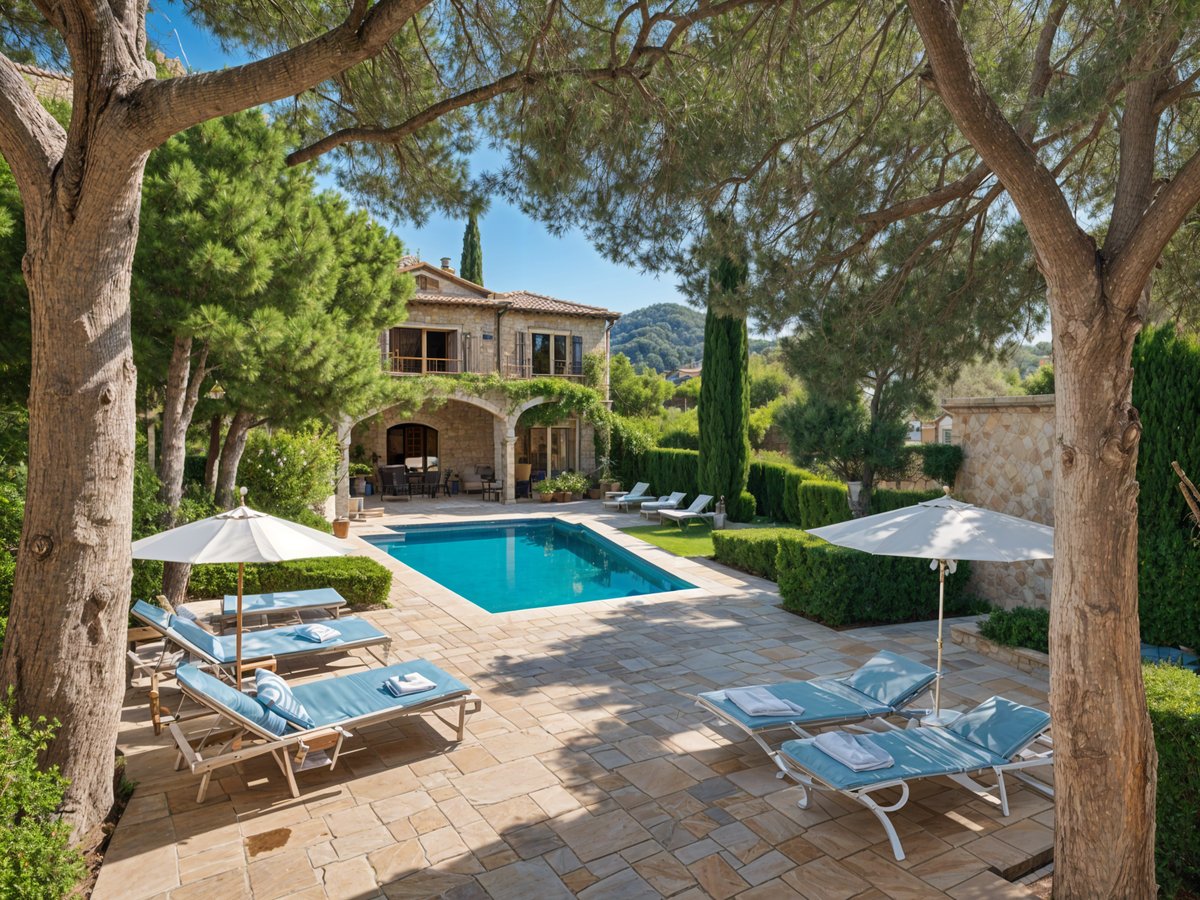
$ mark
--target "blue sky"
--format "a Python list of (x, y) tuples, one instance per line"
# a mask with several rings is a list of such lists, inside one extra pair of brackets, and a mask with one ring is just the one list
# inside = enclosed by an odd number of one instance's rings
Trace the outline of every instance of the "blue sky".
[[(673, 276), (658, 277), (604, 259), (577, 230), (557, 238), (508, 203), (494, 202), (480, 221), (486, 285), (495, 290), (524, 289), (625, 312), (659, 302), (686, 302), (677, 289)], [(195, 71), (212, 70), (246, 61), (241, 54), (225, 54), (210, 34), (192, 25), (178, 0), (155, 0), (146, 20), (150, 39), (169, 56), (179, 56)], [(438, 216), (433, 217), (421, 228), (402, 223), (393, 229), (410, 251), (435, 264), (444, 256), (450, 256), (455, 269), (459, 266), (465, 220)], [(482, 152), (472, 159), (473, 164), (487, 166), (488, 155)]]

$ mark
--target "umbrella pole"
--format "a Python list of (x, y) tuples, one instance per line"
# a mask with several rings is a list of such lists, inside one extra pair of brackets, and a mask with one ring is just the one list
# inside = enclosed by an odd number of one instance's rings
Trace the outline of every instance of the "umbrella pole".
[[(240, 692), (242, 683), (242, 640), (243, 618), (243, 593), (244, 563), (238, 563), (237, 589), (236, 632), (236, 687)], [(940, 639), (939, 641), (939, 655), (940, 653)]]
[(940, 718), (940, 690), (942, 679), (943, 631), (944, 589), (946, 564), (945, 560), (939, 560), (939, 602), (938, 619), (936, 679), (935, 684), (935, 718)]

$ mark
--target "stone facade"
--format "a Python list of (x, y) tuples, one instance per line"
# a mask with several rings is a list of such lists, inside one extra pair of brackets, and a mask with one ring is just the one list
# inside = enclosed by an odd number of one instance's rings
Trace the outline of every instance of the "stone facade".
[[(964, 458), (955, 486), (955, 495), (968, 503), (1053, 526), (1053, 472), (1052, 453), (1056, 437), (1053, 396), (1023, 396), (980, 399), (954, 399), (943, 401), (942, 407), (954, 417), (953, 440), (963, 448)], [(1018, 606), (1049, 607), (1052, 564), (1051, 560), (1010, 563), (973, 563), (970, 590), (1004, 609)]]

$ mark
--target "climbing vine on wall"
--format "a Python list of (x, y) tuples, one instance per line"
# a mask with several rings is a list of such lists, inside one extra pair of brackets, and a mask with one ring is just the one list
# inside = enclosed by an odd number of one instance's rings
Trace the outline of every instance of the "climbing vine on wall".
[(418, 384), (427, 404), (437, 406), (452, 398), (455, 393), (466, 394), (495, 402), (499, 399), (508, 414), (512, 414), (523, 404), (536, 398), (545, 398), (546, 402), (533, 407), (522, 413), (519, 424), (523, 426), (552, 425), (573, 414), (597, 425), (605, 424), (609, 413), (599, 392), (585, 385), (554, 377), (546, 377), (523, 380), (508, 380), (494, 374), (486, 375), (465, 373), (453, 376), (421, 376), (412, 380)]

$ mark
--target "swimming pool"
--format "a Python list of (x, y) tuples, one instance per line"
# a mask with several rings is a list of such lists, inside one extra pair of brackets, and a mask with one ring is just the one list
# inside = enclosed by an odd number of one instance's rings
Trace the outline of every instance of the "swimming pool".
[(405, 527), (393, 526), (394, 536), (370, 536), (367, 540), (400, 561), (489, 612), (498, 613), (688, 589), (694, 587), (580, 525), (544, 518)]

